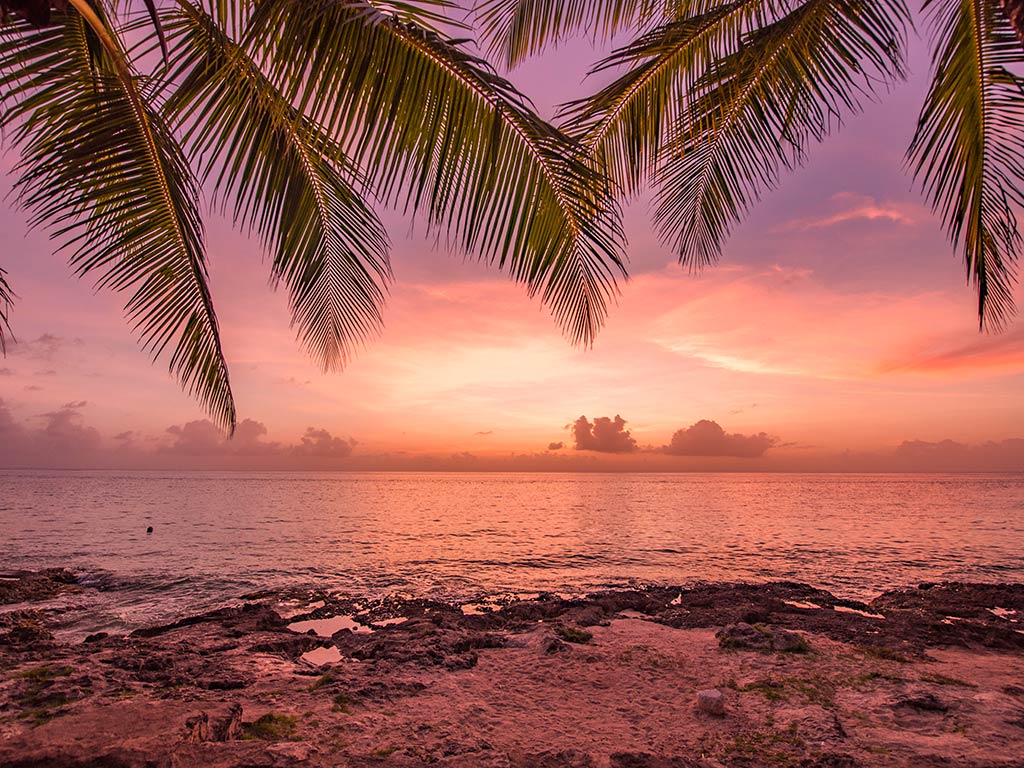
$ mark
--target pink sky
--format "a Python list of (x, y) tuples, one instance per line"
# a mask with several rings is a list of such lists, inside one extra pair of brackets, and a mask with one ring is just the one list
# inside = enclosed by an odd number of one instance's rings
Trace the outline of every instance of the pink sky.
[[(19, 299), (12, 318), (19, 342), (0, 363), (0, 466), (576, 469), (1024, 469), (1024, 354), (1024, 325), (1017, 319), (999, 336), (977, 332), (975, 293), (965, 282), (962, 264), (902, 170), (902, 156), (913, 129), (927, 62), (916, 49), (911, 81), (812, 152), (809, 167), (787, 177), (728, 242), (721, 264), (697, 277), (687, 274), (653, 235), (644, 199), (626, 211), (632, 276), (593, 350), (569, 346), (544, 308), (501, 274), (445, 253), (399, 215), (387, 211), (396, 279), (385, 318), (386, 328), (342, 374), (322, 375), (293, 341), (284, 294), (270, 292), (259, 248), (213, 215), (207, 220), (212, 286), (243, 426), (234, 442), (224, 443), (172, 379), (139, 351), (121, 314), (121, 299), (75, 279), (41, 233), (27, 233), (23, 215), (0, 207), (0, 225), (8, 238), (2, 259)], [(511, 76), (547, 114), (557, 102), (584, 92), (576, 86), (594, 52), (582, 41), (522, 67)], [(727, 435), (767, 436), (758, 457), (669, 455), (674, 433), (704, 420), (715, 421)], [(620, 453), (576, 450), (571, 426), (581, 415), (590, 420), (621, 415), (636, 447)], [(696, 432), (685, 438), (695, 452), (730, 452), (731, 442)], [(578, 72), (554, 90), (550, 72)]]

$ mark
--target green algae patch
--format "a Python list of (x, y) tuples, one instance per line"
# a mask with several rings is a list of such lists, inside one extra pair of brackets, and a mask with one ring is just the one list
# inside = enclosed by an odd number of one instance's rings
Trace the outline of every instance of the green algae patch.
[(273, 741), (288, 740), (293, 738), (297, 729), (297, 717), (270, 712), (251, 722), (242, 724), (242, 738), (249, 740), (262, 740)]

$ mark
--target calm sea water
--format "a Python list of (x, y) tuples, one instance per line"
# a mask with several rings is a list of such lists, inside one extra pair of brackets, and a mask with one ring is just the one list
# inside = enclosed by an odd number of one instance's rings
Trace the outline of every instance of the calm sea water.
[(654, 582), (680, 584), (703, 580), (798, 579), (849, 597), (869, 598), (889, 587), (939, 579), (1024, 581), (1024, 475), (570, 474), (31, 472), (0, 470), (0, 570), (62, 566), (75, 570), (101, 589), (60, 606), (84, 628), (128, 628), (219, 605), (257, 588), (310, 584), (361, 596), (398, 592), (459, 600), (509, 592), (579, 592), (592, 588)]

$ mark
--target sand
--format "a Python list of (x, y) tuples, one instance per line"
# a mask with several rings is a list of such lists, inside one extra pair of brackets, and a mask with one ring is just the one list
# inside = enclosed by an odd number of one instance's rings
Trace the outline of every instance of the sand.
[[(46, 618), (22, 611), (0, 636), (0, 764), (8, 768), (320, 766), (441, 766), (606, 768), (752, 766), (1024, 766), (1024, 612), (1024, 585), (937, 585), (894, 591), (865, 606), (799, 584), (718, 585), (605, 593), (567, 602), (551, 595), (504, 605), (478, 615), (433, 602), (392, 600), (368, 605), (320, 593), (301, 596), (318, 608), (288, 621), (273, 609), (288, 595), (261, 595), (258, 601), (124, 637), (95, 637), (80, 643), (55, 642), (45, 627)], [(292, 631), (288, 625), (361, 612), (330, 638)], [(720, 716), (698, 709), (697, 692), (712, 689), (721, 692), (726, 712)], [(336, 661), (314, 666), (303, 655), (325, 648)]]

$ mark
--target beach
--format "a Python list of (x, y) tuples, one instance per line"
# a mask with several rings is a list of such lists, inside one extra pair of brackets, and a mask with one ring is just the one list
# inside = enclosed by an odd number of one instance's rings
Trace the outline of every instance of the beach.
[(867, 602), (836, 598), (830, 592), (791, 582), (665, 586), (600, 591), (574, 598), (548, 594), (462, 605), (405, 597), (357, 599), (308, 588), (249, 594), (220, 609), (120, 635), (100, 633), (78, 640), (54, 638), (59, 613), (44, 609), (58, 595), (87, 591), (68, 570), (10, 574), (0, 583), (0, 667), (0, 763), (10, 768), (340, 766), (439, 766), (613, 768), (716, 766), (1020, 766), (1024, 733), (1024, 585), (926, 583), (888, 591)]

